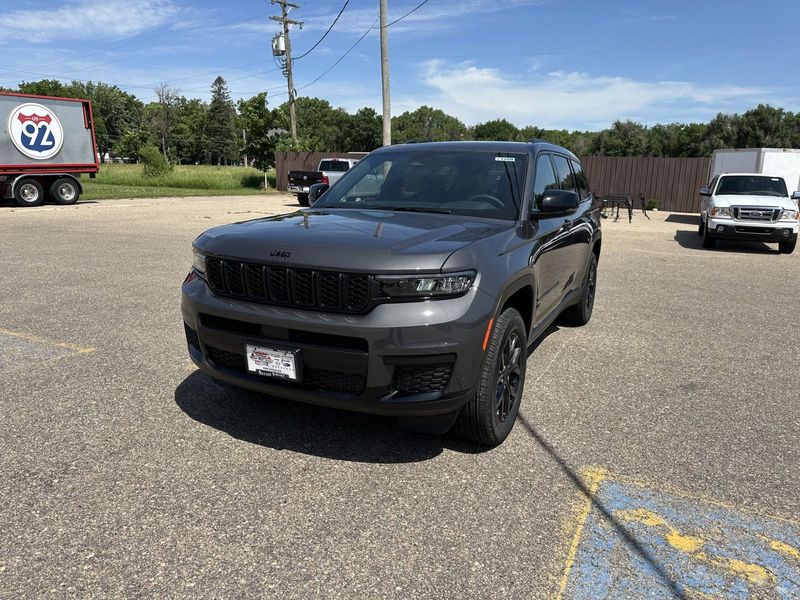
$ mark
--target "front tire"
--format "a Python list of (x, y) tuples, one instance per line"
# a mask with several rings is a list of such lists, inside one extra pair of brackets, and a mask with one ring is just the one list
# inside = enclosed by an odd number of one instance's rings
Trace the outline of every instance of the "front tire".
[(708, 229), (707, 223), (704, 228), (702, 242), (702, 247), (707, 249), (711, 249), (715, 248), (716, 244), (716, 239), (711, 236)]
[(23, 207), (33, 207), (41, 205), (44, 200), (44, 190), (42, 185), (34, 179), (30, 178), (26, 178), (17, 182), (14, 189), (14, 198), (18, 206)]
[(67, 178), (59, 178), (51, 184), (49, 191), (52, 198), (60, 205), (71, 205), (76, 203), (80, 195), (79, 187), (74, 180)]
[(477, 391), (461, 411), (455, 424), (454, 429), (460, 436), (483, 445), (494, 447), (502, 443), (510, 433), (519, 411), (525, 381), (527, 354), (527, 335), (525, 325), (519, 313), (514, 308), (507, 308), (496, 320), (480, 368)]
[(785, 242), (779, 242), (779, 252), (782, 254), (791, 254), (794, 250), (796, 246), (797, 240), (797, 236), (793, 239)]

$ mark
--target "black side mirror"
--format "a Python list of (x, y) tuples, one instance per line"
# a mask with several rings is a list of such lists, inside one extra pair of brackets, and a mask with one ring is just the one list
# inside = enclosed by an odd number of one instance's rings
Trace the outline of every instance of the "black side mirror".
[(312, 205), (330, 188), (329, 184), (321, 183), (310, 185), (308, 194), (309, 198), (309, 204)]
[(539, 214), (544, 217), (551, 216), (565, 215), (573, 212), (577, 210), (580, 204), (580, 199), (577, 193), (571, 191), (551, 189), (544, 192), (541, 199), (541, 203), (538, 209), (533, 211), (534, 215)]
[(705, 197), (709, 197), (712, 195), (710, 189), (707, 187), (702, 187), (704, 188), (700, 188), (699, 193), (700, 195)]
[(791, 198), (794, 200), (800, 200), (800, 191), (795, 191), (794, 193), (793, 191)]

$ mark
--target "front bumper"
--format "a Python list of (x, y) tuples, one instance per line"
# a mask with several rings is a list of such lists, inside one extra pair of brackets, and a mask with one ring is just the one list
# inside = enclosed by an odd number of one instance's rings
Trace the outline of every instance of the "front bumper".
[(738, 240), (747, 241), (747, 240), (774, 243), (790, 241), (798, 236), (798, 221), (759, 222), (745, 221), (730, 219), (717, 219), (709, 217), (707, 221), (707, 227), (710, 235), (715, 238), (720, 239)]
[[(283, 398), (368, 413), (409, 417), (443, 415), (457, 411), (467, 402), (474, 390), (483, 353), (482, 344), (494, 307), (494, 298), (474, 287), (463, 297), (436, 301), (381, 304), (365, 315), (340, 314), (261, 304), (215, 296), (202, 279), (197, 278), (183, 285), (181, 305), (190, 355), (195, 364), (213, 377), (231, 384)], [(300, 349), (304, 373), (302, 382), (287, 382), (246, 372), (245, 342)]]

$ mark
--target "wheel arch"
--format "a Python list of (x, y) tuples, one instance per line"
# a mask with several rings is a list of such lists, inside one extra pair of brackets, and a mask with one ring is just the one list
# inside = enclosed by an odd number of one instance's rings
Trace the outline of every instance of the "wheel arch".
[(499, 301), (495, 313), (498, 317), (506, 308), (513, 308), (519, 312), (525, 324), (527, 334), (529, 337), (533, 327), (535, 296), (536, 285), (534, 277), (530, 274), (522, 274), (521, 276), (508, 283), (504, 288)]

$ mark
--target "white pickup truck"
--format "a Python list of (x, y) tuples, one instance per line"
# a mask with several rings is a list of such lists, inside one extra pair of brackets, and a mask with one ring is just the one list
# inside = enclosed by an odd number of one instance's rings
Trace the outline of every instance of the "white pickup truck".
[(784, 178), (752, 173), (726, 173), (715, 176), (707, 188), (702, 188), (699, 194), (703, 196), (699, 234), (703, 239), (703, 248), (713, 248), (718, 239), (777, 243), (781, 254), (791, 254), (795, 248), (798, 235), (798, 201), (800, 192), (793, 191), (790, 197)]
[(311, 186), (317, 183), (321, 183), (332, 185), (346, 172), (354, 166), (358, 161), (358, 159), (339, 158), (325, 158), (320, 161), (317, 171), (310, 171), (290, 170), (288, 173), (288, 191), (296, 194), (299, 202), (302, 206), (309, 206), (309, 198), (308, 193)]

